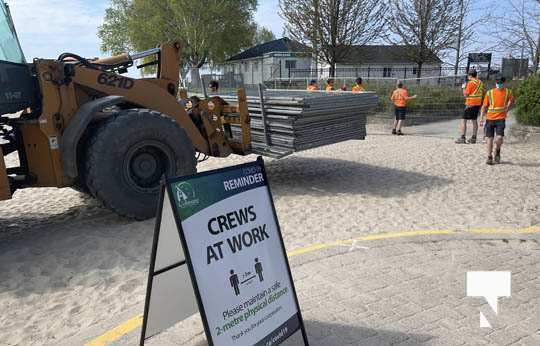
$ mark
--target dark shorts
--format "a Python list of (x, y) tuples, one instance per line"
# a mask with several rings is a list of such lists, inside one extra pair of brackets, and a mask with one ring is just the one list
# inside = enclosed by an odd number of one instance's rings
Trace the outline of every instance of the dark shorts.
[(478, 118), (481, 108), (481, 106), (467, 106), (464, 111), (463, 118), (463, 119), (470, 120), (475, 120)]
[(485, 127), (485, 133), (486, 137), (491, 138), (493, 138), (495, 134), (498, 136), (504, 136), (505, 124), (505, 120), (486, 120)]
[(406, 116), (406, 107), (395, 107), (395, 119), (398, 120), (405, 120)]

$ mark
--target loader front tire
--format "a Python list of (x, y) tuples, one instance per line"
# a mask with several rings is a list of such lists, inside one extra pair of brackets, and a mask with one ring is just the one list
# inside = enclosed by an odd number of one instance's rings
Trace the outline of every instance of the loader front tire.
[(196, 173), (196, 164), (195, 151), (191, 142), (185, 131), (172, 119), (161, 113), (145, 109), (129, 109), (120, 112), (104, 121), (95, 128), (86, 147), (85, 174), (86, 185), (92, 194), (107, 207), (118, 214), (140, 220), (150, 218), (155, 215), (162, 176), (172, 177)]

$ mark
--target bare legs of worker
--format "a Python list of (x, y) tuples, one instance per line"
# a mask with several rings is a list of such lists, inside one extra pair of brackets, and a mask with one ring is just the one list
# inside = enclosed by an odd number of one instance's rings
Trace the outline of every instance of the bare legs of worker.
[(460, 129), (460, 138), (456, 139), (456, 143), (460, 144), (464, 143), (468, 143), (472, 144), (476, 143), (476, 140), (479, 126), (478, 125), (478, 121), (477, 119), (471, 120), (473, 128), (471, 137), (468, 142), (466, 139), (467, 125), (467, 119), (463, 119), (461, 120)]
[(398, 134), (401, 130), (403, 125), (403, 120), (399, 120), (398, 122), (397, 120), (397, 124), (396, 129), (398, 132)]
[(466, 137), (467, 125), (467, 120), (462, 118), (460, 126), (460, 132), (462, 138)]
[(403, 124), (403, 120), (394, 120), (392, 134), (402, 135), (401, 128), (402, 130)]
[[(491, 137), (486, 138), (486, 149), (488, 157), (487, 164), (491, 165), (494, 163), (500, 163), (500, 153), (503, 142), (503, 136), (496, 136), (495, 140)], [(493, 145), (495, 141), (495, 151), (493, 154)]]
[(477, 136), (478, 132), (479, 124), (478, 126), (478, 121), (479, 120), (476, 119), (472, 120), (473, 127), (472, 136), (471, 140), (468, 142), (474, 144), (476, 141)]

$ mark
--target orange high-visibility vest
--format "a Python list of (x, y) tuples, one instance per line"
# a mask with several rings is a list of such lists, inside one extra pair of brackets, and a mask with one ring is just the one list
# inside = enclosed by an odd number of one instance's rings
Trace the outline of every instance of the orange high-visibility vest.
[(326, 91), (334, 91), (334, 87), (332, 85), (328, 84), (327, 83), (325, 90)]
[(318, 90), (317, 86), (315, 85), (308, 85), (307, 90), (310, 91), (314, 91)]
[[(473, 79), (468, 82), (466, 90), (470, 91), (465, 100), (465, 105), (470, 106), (478, 106), (482, 105), (482, 100), (484, 91), (484, 87), (482, 82), (478, 79)], [(472, 86), (469, 86), (469, 82), (470, 84)]]
[(501, 120), (506, 118), (508, 109), (507, 108), (508, 102), (513, 99), (512, 91), (506, 88), (501, 90), (497, 89), (492, 89), (487, 92), (486, 97), (484, 104), (488, 106), (487, 115), (487, 120)]
[(402, 88), (397, 88), (393, 93), (391, 97), (391, 99), (396, 107), (406, 107), (407, 102), (409, 99), (408, 92), (406, 89)]

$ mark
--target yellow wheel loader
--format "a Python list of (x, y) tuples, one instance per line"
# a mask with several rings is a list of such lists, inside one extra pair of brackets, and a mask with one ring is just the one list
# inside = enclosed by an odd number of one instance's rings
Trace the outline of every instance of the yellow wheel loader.
[[(216, 97), (201, 100), (188, 114), (178, 100), (180, 43), (176, 42), (164, 44), (157, 48), (134, 54), (126, 54), (105, 58), (87, 59), (71, 53), (63, 53), (56, 59), (34, 59), (32, 63), (26, 63), (7, 6), (0, 0), (0, 49), (0, 200), (10, 199), (16, 190), (29, 187), (72, 187), (90, 194), (116, 213), (138, 219), (144, 219), (154, 216), (160, 181), (163, 176), (175, 176), (196, 173), (196, 153), (217, 157), (225, 157), (232, 153), (244, 155), (250, 152), (250, 123), (245, 94), (240, 88), (237, 103), (229, 104)], [(157, 73), (155, 78), (132, 79), (121, 75), (143, 58), (147, 61), (138, 66), (156, 65)], [(17, 152), (19, 160), (19, 166), (6, 168), (4, 156)], [(243, 137), (235, 142), (229, 134), (231, 123), (241, 126)]]

